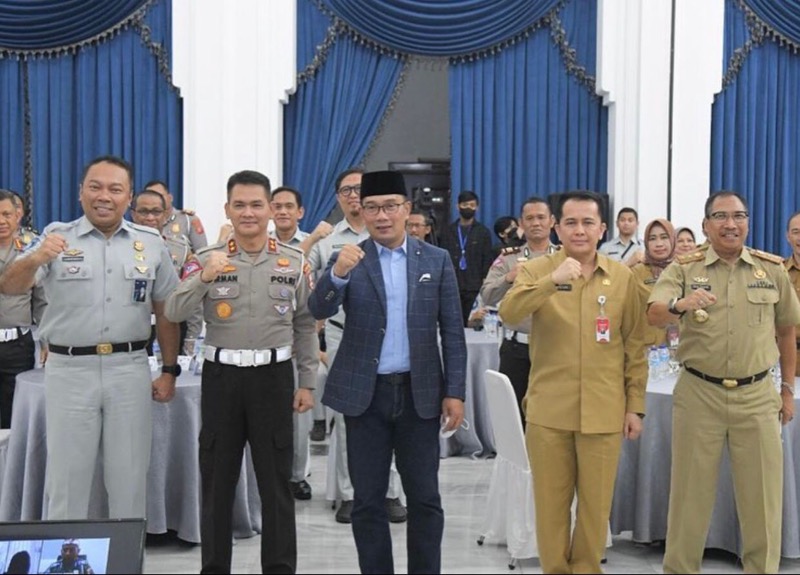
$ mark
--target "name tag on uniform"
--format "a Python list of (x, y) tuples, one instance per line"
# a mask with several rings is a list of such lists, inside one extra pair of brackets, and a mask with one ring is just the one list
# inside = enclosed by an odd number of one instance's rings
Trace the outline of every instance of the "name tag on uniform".
[(658, 279), (654, 278), (649, 278), (644, 280), (644, 284), (647, 285), (651, 285), (656, 283)]
[(701, 289), (708, 291), (711, 291), (711, 286), (707, 284), (691, 284), (691, 286), (690, 286), (692, 290)]
[(147, 300), (147, 280), (134, 280), (133, 297), (133, 301), (137, 303), (145, 303)]
[(570, 284), (556, 284), (557, 291), (572, 291), (572, 285)]

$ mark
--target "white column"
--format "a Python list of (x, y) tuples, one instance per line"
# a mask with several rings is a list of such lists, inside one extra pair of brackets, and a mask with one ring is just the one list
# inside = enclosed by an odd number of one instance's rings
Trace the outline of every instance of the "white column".
[[(609, 107), (608, 191), (612, 206), (611, 220), (621, 207), (633, 207), (639, 212), (642, 234), (644, 225), (654, 217), (665, 217), (667, 201), (670, 36), (671, 0), (599, 0), (598, 23), (598, 41), (597, 90)], [(616, 232), (612, 221), (610, 226), (612, 235)]]
[(700, 240), (704, 204), (709, 194), (710, 180), (711, 118), (714, 95), (721, 90), (723, 63), (724, 0), (676, 0), (676, 16), (675, 59), (673, 89), (673, 130), (672, 193), (672, 221), (677, 227), (687, 226), (693, 229)]
[(196, 210), (206, 226), (210, 241), (214, 240), (223, 221), (227, 179), (234, 172), (245, 169), (260, 170), (269, 177), (274, 187), (282, 183), (283, 112), (281, 103), (294, 88), (296, 68), (296, 0), (240, 0), (225, 3), (191, 0), (173, 0), (173, 78), (183, 97), (183, 188), (184, 206)]

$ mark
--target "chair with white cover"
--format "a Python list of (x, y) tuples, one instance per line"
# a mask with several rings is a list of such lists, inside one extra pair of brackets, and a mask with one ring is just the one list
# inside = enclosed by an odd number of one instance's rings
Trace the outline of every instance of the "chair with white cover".
[(518, 559), (538, 557), (535, 529), (535, 514), (531, 473), (520, 414), (513, 388), (507, 376), (494, 370), (485, 370), (486, 398), (495, 440), (496, 456), (487, 498), (487, 510), (482, 532), (477, 544), (482, 545), (485, 539), (494, 538), (500, 543), (506, 543), (510, 558), (509, 569), (514, 569)]

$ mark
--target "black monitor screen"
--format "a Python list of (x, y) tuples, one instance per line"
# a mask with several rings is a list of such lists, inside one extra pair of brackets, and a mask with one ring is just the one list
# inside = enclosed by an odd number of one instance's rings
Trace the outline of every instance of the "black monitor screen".
[(103, 521), (55, 521), (0, 523), (0, 573), (141, 573), (142, 569), (145, 537), (145, 520), (107, 520)]

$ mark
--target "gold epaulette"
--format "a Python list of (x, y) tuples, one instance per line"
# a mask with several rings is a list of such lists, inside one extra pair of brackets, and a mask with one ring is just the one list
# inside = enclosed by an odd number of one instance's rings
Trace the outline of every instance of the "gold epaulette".
[(703, 246), (697, 250), (691, 253), (675, 257), (675, 261), (681, 264), (685, 264), (703, 260), (706, 256), (707, 246)]
[(784, 262), (782, 257), (778, 255), (773, 254), (752, 248), (747, 248), (750, 254), (758, 258), (778, 264), (782, 265)]
[(183, 213), (189, 216), (194, 216), (196, 212), (194, 211), (196, 210), (186, 209), (185, 208), (181, 210), (182, 212)]
[(500, 254), (504, 256), (518, 253), (522, 250), (522, 246), (510, 246), (502, 248)]

